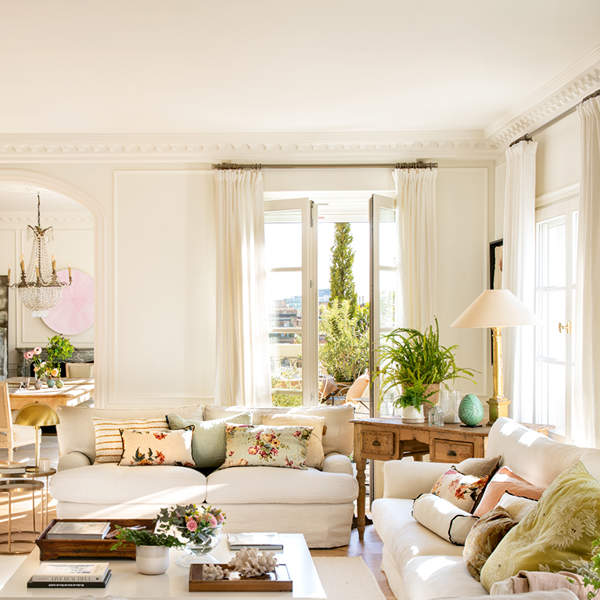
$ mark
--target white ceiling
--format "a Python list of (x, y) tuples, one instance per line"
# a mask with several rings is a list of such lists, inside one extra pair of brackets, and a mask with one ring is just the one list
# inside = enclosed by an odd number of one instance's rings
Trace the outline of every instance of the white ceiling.
[(81, 204), (59, 193), (27, 184), (16, 183), (0, 182), (0, 212), (5, 213), (30, 213), (32, 223), (36, 221), (37, 217), (37, 193), (40, 193), (40, 200), (42, 223), (44, 222), (44, 214), (58, 212), (63, 213), (67, 212), (72, 213), (84, 213), (89, 214), (89, 211)]
[(278, 0), (55, 0), (32, 2), (0, 1), (0, 133), (109, 133), (174, 132), (482, 130), (528, 99), (536, 91), (600, 45), (600, 2), (596, 0), (430, 0), (422, 3), (404, 0), (303, 0), (297, 3)]

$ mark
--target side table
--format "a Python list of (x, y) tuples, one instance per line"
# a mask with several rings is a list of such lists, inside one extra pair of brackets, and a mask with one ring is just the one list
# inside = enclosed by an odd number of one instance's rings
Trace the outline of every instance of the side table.
[(38, 467), (27, 467), (24, 474), (25, 478), (33, 480), (41, 479), (45, 479), (45, 484), (42, 490), (42, 522), (41, 529), (43, 530), (48, 524), (49, 494), (49, 478), (56, 473), (56, 469), (51, 468), (43, 470)]
[[(35, 540), (14, 537), (15, 535), (32, 534), (37, 536), (39, 532), (36, 526), (36, 514), (35, 499), (36, 491), (41, 491), (45, 487), (42, 482), (32, 479), (2, 479), (0, 482), (0, 494), (5, 493), (8, 497), (8, 531), (4, 533), (0, 533), (0, 538), (6, 536), (6, 542), (0, 542), (7, 545), (7, 551), (0, 551), (0, 554), (30, 554), (31, 548), (24, 550), (13, 549), (13, 544), (20, 543), (35, 544)], [(12, 526), (12, 514), (13, 495), (31, 492), (33, 530), (19, 530), (13, 531)]]

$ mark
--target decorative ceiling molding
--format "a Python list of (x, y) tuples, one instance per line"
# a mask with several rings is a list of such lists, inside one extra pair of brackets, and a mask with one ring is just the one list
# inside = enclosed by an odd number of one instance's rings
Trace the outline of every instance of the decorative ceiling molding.
[(224, 160), (253, 160), (257, 162), (279, 161), (302, 162), (307, 160), (327, 162), (357, 159), (376, 162), (383, 160), (397, 161), (407, 158), (424, 158), (436, 157), (489, 159), (498, 155), (498, 147), (483, 138), (481, 132), (459, 131), (453, 132), (333, 133), (312, 133), (220, 134), (216, 133), (177, 135), (156, 134), (138, 135), (28, 135), (8, 134), (0, 135), (0, 162), (157, 162), (174, 160), (208, 162)]
[(495, 123), (486, 130), (486, 139), (492, 144), (502, 148), (524, 135), (533, 131), (542, 125), (550, 121), (579, 103), (582, 99), (600, 88), (600, 48), (598, 48), (562, 73), (551, 82), (536, 92), (528, 104), (528, 108), (516, 111), (513, 116)]
[[(94, 229), (94, 219), (92, 215), (73, 212), (63, 212), (61, 213), (44, 213), (43, 218), (43, 225), (48, 226), (71, 228)], [(0, 228), (16, 228), (14, 227), (24, 228), (28, 225), (34, 222), (33, 212), (0, 212)]]

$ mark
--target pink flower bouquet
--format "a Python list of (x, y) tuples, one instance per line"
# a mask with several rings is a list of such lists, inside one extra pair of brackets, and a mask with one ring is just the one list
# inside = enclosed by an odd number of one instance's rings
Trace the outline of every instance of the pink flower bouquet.
[(220, 509), (210, 506), (198, 506), (194, 504), (188, 505), (177, 505), (160, 510), (157, 519), (155, 533), (170, 533), (180, 538), (183, 544), (191, 546), (200, 552), (209, 552), (216, 544), (220, 531), (225, 520), (225, 515)]

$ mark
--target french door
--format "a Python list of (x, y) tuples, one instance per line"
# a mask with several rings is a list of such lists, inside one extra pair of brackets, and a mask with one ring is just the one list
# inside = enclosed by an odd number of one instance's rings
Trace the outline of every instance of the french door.
[(569, 429), (569, 409), (573, 392), (574, 351), (573, 326), (574, 319), (577, 248), (578, 199), (574, 197), (536, 210), (536, 314), (541, 322), (536, 328), (536, 361), (534, 418), (536, 423), (550, 423), (556, 426), (555, 432), (563, 436)]
[(378, 359), (378, 349), (384, 336), (398, 326), (400, 312), (398, 235), (396, 202), (394, 198), (373, 194), (370, 199), (369, 209), (370, 233), (370, 352), (369, 360), (370, 384), (370, 415), (375, 417), (378, 413), (380, 390), (380, 379), (375, 376)]
[(271, 391), (273, 404), (283, 406), (308, 405), (318, 403), (318, 322), (316, 276), (316, 206), (307, 198), (265, 201), (265, 253), (267, 264), (267, 300), (269, 304), (269, 350), (271, 370)]

